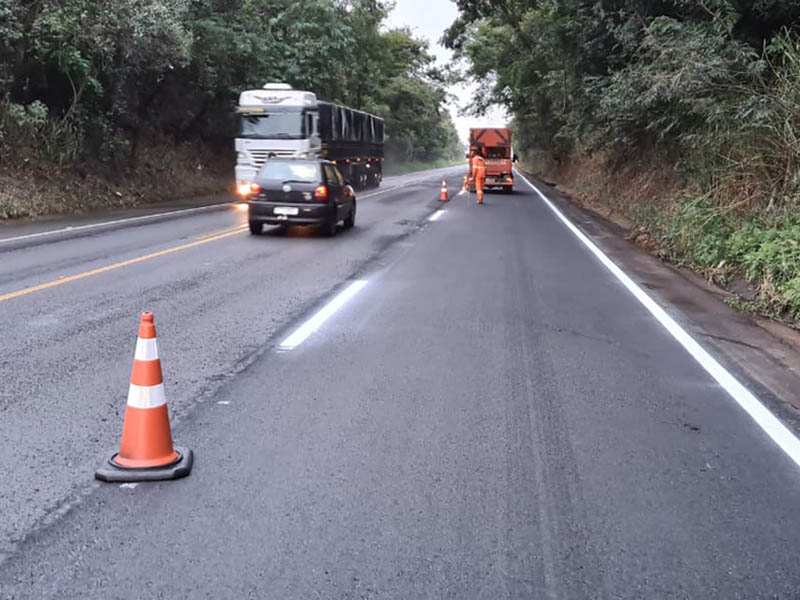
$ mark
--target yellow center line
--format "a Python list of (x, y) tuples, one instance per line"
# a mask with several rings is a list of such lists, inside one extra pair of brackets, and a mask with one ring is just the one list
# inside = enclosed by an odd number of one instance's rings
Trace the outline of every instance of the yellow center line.
[(212, 237), (215, 237), (221, 234), (236, 232), (243, 230), (249, 226), (245, 224), (234, 227), (206, 234), (200, 235), (195, 237), (195, 239), (200, 240), (205, 240)]
[(100, 274), (170, 254), (195, 247), (244, 232), (244, 228), (238, 228), (232, 231), (228, 231), (196, 241), (117, 263), (71, 276), (59, 278), (59, 279), (0, 296), (0, 303), (36, 292), (41, 291)]

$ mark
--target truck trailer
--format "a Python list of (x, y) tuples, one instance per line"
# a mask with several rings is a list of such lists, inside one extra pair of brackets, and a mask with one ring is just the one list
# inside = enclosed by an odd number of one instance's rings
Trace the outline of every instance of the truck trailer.
[[(486, 175), (485, 188), (500, 188), (507, 193), (513, 193), (512, 142), (512, 130), (497, 128), (471, 128), (469, 141), (470, 149), (469, 155), (471, 158), (478, 149), (482, 149), (486, 164)], [(470, 191), (475, 192), (470, 162), (470, 171), (469, 175), (470, 185)]]
[(321, 157), (335, 162), (344, 176), (355, 187), (379, 186), (382, 179), (384, 131), (384, 120), (374, 115), (332, 103), (320, 101), (313, 92), (292, 89), (288, 84), (275, 83), (266, 85), (261, 89), (241, 91), (237, 109), (238, 133), (235, 142), (237, 157), (235, 170), (237, 190), (241, 194), (246, 194), (252, 181), (266, 160), (272, 157)]

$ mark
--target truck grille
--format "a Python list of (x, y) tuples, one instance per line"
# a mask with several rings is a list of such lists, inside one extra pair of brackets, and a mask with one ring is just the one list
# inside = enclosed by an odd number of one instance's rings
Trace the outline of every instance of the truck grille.
[(249, 152), (253, 159), (255, 165), (260, 168), (266, 161), (269, 155), (272, 154), (276, 157), (289, 157), (294, 156), (295, 152), (294, 150), (258, 150), (250, 149)]

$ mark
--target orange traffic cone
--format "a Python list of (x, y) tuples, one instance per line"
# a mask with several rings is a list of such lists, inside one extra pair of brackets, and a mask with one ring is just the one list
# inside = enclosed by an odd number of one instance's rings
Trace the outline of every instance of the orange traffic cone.
[(192, 450), (173, 447), (160, 361), (158, 354), (155, 328), (152, 313), (143, 313), (141, 318), (119, 452), (114, 454), (95, 474), (97, 479), (112, 482), (132, 482), (154, 480), (176, 479), (188, 475), (192, 468), (193, 457)]
[(442, 183), (442, 184), (439, 201), (445, 202), (448, 201), (448, 197), (446, 179), (443, 178)]

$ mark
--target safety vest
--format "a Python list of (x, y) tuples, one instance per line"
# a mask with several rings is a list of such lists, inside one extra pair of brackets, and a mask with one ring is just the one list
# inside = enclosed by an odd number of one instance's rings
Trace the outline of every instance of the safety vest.
[(481, 155), (476, 155), (473, 157), (472, 168), (476, 176), (485, 175), (486, 167), (485, 159)]

